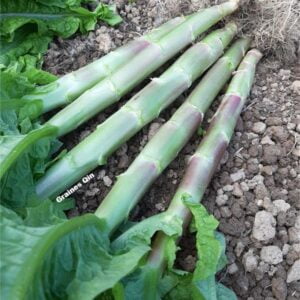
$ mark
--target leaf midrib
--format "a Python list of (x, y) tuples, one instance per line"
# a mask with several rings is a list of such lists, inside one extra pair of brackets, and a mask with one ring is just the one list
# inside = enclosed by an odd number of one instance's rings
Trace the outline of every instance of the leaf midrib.
[(91, 214), (88, 214), (83, 216), (72, 219), (57, 225), (42, 237), (40, 242), (33, 246), (31, 253), (32, 254), (26, 261), (20, 269), (12, 287), (12, 293), (10, 299), (26, 299), (27, 292), (33, 279), (39, 268), (44, 262), (45, 256), (47, 253), (53, 246), (55, 242), (64, 236), (74, 231), (90, 225), (98, 226), (98, 230), (103, 231), (103, 223), (95, 216)]

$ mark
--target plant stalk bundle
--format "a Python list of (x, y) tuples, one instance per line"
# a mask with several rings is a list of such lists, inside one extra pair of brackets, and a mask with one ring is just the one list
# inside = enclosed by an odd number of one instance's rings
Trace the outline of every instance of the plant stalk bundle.
[[(233, 134), (236, 123), (244, 105), (253, 83), (256, 66), (262, 56), (258, 50), (253, 49), (249, 51), (243, 60), (233, 78), (219, 107), (212, 120), (206, 135), (200, 144), (194, 155), (190, 158), (186, 173), (171, 202), (166, 214), (168, 218), (180, 217), (185, 227), (189, 223), (191, 215), (189, 208), (183, 202), (184, 197), (188, 195), (191, 201), (196, 204), (201, 200), (208, 185), (216, 169), (219, 164)], [(148, 259), (148, 265), (154, 272), (162, 273), (166, 263), (165, 253), (168, 237), (162, 233), (158, 233), (153, 245), (152, 251)]]
[[(0, 205), (0, 212), (2, 217), (1, 228), (2, 235), (0, 248), (5, 250), (5, 254), (2, 267), (4, 287), (1, 291), (1, 295), (7, 299), (38, 299), (42, 298), (57, 299), (93, 299), (104, 292), (115, 295), (122, 284), (127, 282), (125, 277), (129, 276), (145, 262), (143, 258), (149, 251), (148, 242), (151, 238), (144, 225), (146, 220), (132, 227), (111, 244), (108, 238), (105, 221), (89, 214), (69, 220), (62, 218), (60, 208), (55, 208), (52, 201), (43, 201), (40, 206), (28, 209), (25, 220), (14, 212)], [(233, 131), (237, 119), (250, 89), (256, 64), (260, 58), (260, 52), (253, 50), (248, 53), (231, 83), (224, 99), (212, 122), (209, 132), (190, 161), (187, 173), (175, 196), (169, 209), (163, 216), (168, 220), (164, 232), (168, 232), (168, 237), (175, 236), (180, 230), (182, 222), (179, 224), (173, 221), (179, 217), (186, 225), (190, 217), (189, 212), (184, 204), (182, 199), (184, 195), (188, 194), (193, 202), (198, 202), (201, 198), (212, 174), (217, 165)], [(135, 298), (127, 296), (127, 285), (121, 293), (127, 299), (157, 299), (157, 283), (164, 269), (166, 248), (170, 246), (165, 235), (159, 234), (153, 245), (153, 250), (148, 260), (146, 271), (151, 270), (142, 279), (144, 288)], [(144, 230), (137, 230), (131, 239), (126, 239), (127, 244), (125, 250), (120, 242), (124, 236), (129, 237), (128, 232), (138, 228), (142, 226)], [(137, 284), (141, 287), (141, 280)]]
[[(175, 113), (169, 121), (161, 127), (157, 134), (151, 139), (126, 172), (119, 176), (117, 182), (96, 211), (96, 215), (100, 218), (105, 220), (110, 231), (113, 231), (124, 219), (124, 215), (127, 218), (131, 210), (140, 199), (150, 186), (177, 155), (196, 130), (201, 124), (204, 114), (238, 65), (246, 52), (250, 44), (249, 39), (240, 39), (234, 43), (206, 74), (196, 88)], [(114, 209), (118, 206), (118, 210)]]
[(158, 78), (156, 78), (129, 101), (118, 111), (97, 127), (97, 129), (74, 148), (48, 170), (45, 175), (37, 184), (36, 192), (39, 196), (48, 197), (54, 197), (99, 165), (103, 165), (110, 154), (152, 120), (160, 114), (161, 110), (165, 108), (175, 100), (181, 93), (189, 88), (194, 80), (195, 80), (214, 63), (217, 58), (221, 56), (225, 48), (230, 42), (235, 34), (237, 29), (235, 24), (230, 23), (222, 29), (214, 31), (200, 42), (196, 44), (188, 50), (166, 71)]
[(186, 46), (190, 44), (201, 34), (225, 16), (234, 11), (238, 6), (233, 2), (226, 2), (226, 3), (206, 9), (187, 18), (187, 20), (175, 28), (156, 43), (151, 43), (139, 54), (134, 57), (130, 62), (119, 69), (104, 80), (87, 91), (72, 103), (63, 109), (47, 122), (48, 125), (53, 126), (57, 128), (59, 137), (71, 131), (110, 105), (118, 101), (135, 86)]
[[(155, 299), (236, 300), (235, 294), (216, 280), (215, 275), (226, 265), (225, 238), (217, 231), (218, 221), (208, 214), (200, 202), (231, 138), (237, 121), (253, 83), (256, 66), (262, 55), (257, 49), (247, 52), (250, 42), (246, 37), (239, 39), (223, 54), (238, 30), (233, 22), (211, 33), (189, 49), (168, 69), (158, 78), (153, 78), (151, 82), (104, 122), (91, 134), (66, 154), (62, 153), (50, 163), (50, 156), (57, 151), (59, 144), (54, 138), (69, 132), (107, 106), (117, 101), (143, 79), (195, 39), (201, 33), (237, 7), (239, 0), (231, 0), (223, 4), (186, 17), (177, 18), (93, 63), (46, 86), (35, 88), (40, 81), (29, 82), (27, 76), (42, 76), (44, 71), (38, 70), (18, 77), (12, 69), (6, 71), (3, 91), (5, 107), (0, 117), (2, 135), (0, 139), (0, 178), (5, 187), (1, 190), (0, 221), (1, 280), (3, 287), (0, 292), (1, 298), (10, 300), (27, 299), (102, 299), (151, 300)], [(120, 175), (115, 185), (94, 214), (87, 214), (69, 219), (64, 212), (75, 207), (72, 198), (62, 202), (50, 200), (99, 165), (104, 164), (109, 156), (120, 146), (156, 117), (206, 71), (201, 81), (173, 115), (147, 144), (125, 173)], [(128, 218), (131, 210), (151, 185), (177, 155), (200, 125), (208, 108), (232, 75), (234, 75), (201, 143), (189, 161), (186, 173), (166, 211), (135, 224), (128, 221), (116, 231), (117, 227)], [(194, 273), (175, 269), (177, 243), (192, 217), (194, 222), (191, 228), (196, 234), (197, 261)], [(9, 21), (3, 25), (12, 26), (11, 37), (21, 23), (43, 27), (60, 28), (64, 23), (37, 20), (41, 15), (40, 5), (48, 6), (44, 0), (25, 2), (25, 15), (20, 0), (17, 4), (7, 1), (8, 14), (20, 11), (26, 18), (18, 17), (16, 25)], [(65, 7), (91, 16), (84, 24), (91, 29), (99, 15), (74, 5), (83, 1), (54, 1), (52, 11), (56, 12)], [(70, 104), (42, 126), (35, 116), (65, 104)], [(103, 15), (116, 24), (121, 18), (115, 15), (115, 8), (100, 3), (96, 11), (108, 9)], [(9, 92), (18, 83), (22, 86), (17, 93)], [(36, 185), (36, 181), (49, 165), (49, 169)], [(14, 162), (14, 167), (7, 171)]]
[[(205, 9), (186, 18), (183, 22), (179, 18), (177, 27), (170, 23), (163, 29), (163, 33), (161, 38), (157, 42), (146, 39), (142, 42), (145, 47), (127, 63), (121, 66), (104, 78), (99, 83), (95, 84), (97, 76), (106, 73), (99, 70), (94, 78), (86, 68), (78, 72), (79, 78), (88, 77), (91, 83), (84, 83), (79, 85), (76, 79), (76, 87), (69, 87), (74, 77), (73, 75), (67, 76), (60, 80), (66, 83), (58, 83), (58, 85), (47, 97), (47, 92), (43, 97), (47, 103), (50, 96), (54, 104), (49, 104), (51, 108), (68, 99), (72, 99), (84, 91), (85, 88), (92, 87), (86, 91), (74, 101), (61, 110), (49, 120), (40, 128), (32, 131), (27, 135), (9, 142), (3, 147), (10, 147), (9, 153), (0, 157), (1, 161), (0, 180), (22, 152), (29, 147), (42, 137), (59, 137), (75, 129), (85, 122), (110, 105), (118, 101), (127, 93), (139, 83), (181, 50), (191, 43), (201, 34), (225, 16), (231, 13), (237, 9), (238, 5), (236, 1), (230, 1), (220, 5)], [(90, 68), (94, 68), (94, 64), (102, 66), (106, 60), (110, 61), (113, 59), (109, 56), (99, 61), (92, 64)], [(160, 36), (160, 32), (156, 32), (155, 37)], [(167, 29), (172, 30), (166, 34)], [(88, 72), (88, 76), (84, 75)], [(39, 100), (32, 99), (39, 102)]]
[(145, 35), (132, 41), (125, 45), (120, 47), (97, 60), (73, 72), (66, 74), (54, 82), (44, 86), (37, 87), (34, 93), (24, 96), (24, 99), (28, 101), (41, 101), (42, 112), (44, 113), (61, 106), (67, 105), (72, 102), (87, 90), (91, 88), (96, 84), (108, 77), (114, 72), (126, 64), (130, 63), (133, 58), (140, 53), (151, 44), (159, 43), (159, 40), (185, 21), (189, 17), (178, 17), (169, 21)]
[[(122, 280), (125, 298), (129, 299), (134, 295), (135, 299), (166, 299), (180, 298), (189, 299), (228, 299), (232, 300), (237, 298), (234, 294), (220, 283), (216, 282), (215, 274), (226, 265), (224, 238), (215, 232), (218, 224), (217, 220), (207, 214), (206, 210), (199, 204), (210, 181), (227, 147), (233, 133), (238, 118), (245, 103), (253, 82), (256, 66), (262, 56), (258, 50), (250, 50), (246, 55), (235, 74), (219, 107), (212, 120), (207, 133), (194, 154), (190, 159), (185, 175), (174, 196), (166, 212), (148, 218), (131, 227), (115, 239), (112, 246), (117, 248), (128, 247), (139, 231), (145, 233), (151, 231), (151, 236), (157, 233), (152, 244), (152, 249), (147, 259), (141, 262), (135, 273)], [(193, 274), (174, 269), (173, 265), (176, 257), (176, 243), (182, 234), (183, 230), (188, 224), (193, 214), (195, 222), (194, 227), (197, 231), (196, 240), (198, 260), (195, 270)], [(173, 222), (179, 222), (181, 229), (177, 234), (167, 233), (164, 227)], [(121, 194), (118, 201), (122, 201)]]

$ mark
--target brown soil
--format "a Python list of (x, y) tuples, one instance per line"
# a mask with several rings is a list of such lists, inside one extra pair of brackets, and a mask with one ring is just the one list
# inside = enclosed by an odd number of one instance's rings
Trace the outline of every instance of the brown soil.
[[(229, 262), (226, 270), (219, 274), (219, 279), (236, 292), (240, 299), (257, 300), (264, 299), (293, 300), (300, 299), (300, 281), (287, 282), (288, 275), (295, 262), (300, 259), (300, 168), (299, 162), (300, 152), (300, 66), (296, 57), (299, 45), (295, 42), (292, 51), (294, 56), (293, 63), (283, 64), (274, 53), (269, 53), (260, 64), (257, 71), (256, 82), (243, 112), (228, 150), (204, 197), (203, 203), (220, 222), (219, 230), (225, 234), (227, 242), (227, 254)], [(45, 59), (45, 67), (52, 72), (61, 75), (76, 69), (90, 62), (172, 17), (189, 13), (197, 7), (206, 5), (213, 1), (183, 1), (165, 0), (137, 1), (126, 5), (127, 1), (116, 0), (124, 22), (117, 28), (111, 28), (100, 24), (97, 29), (86, 36), (79, 36), (69, 40), (58, 40), (53, 43)], [(119, 174), (124, 171), (155, 132), (172, 114), (189, 93), (188, 91), (160, 116), (118, 150), (108, 161), (106, 166), (94, 170), (95, 178), (83, 187), (76, 195), (76, 208), (68, 213), (70, 217), (89, 212), (93, 212), (108, 192)], [(165, 210), (183, 176), (186, 162), (202, 138), (195, 135), (178, 156), (158, 179), (133, 211), (131, 219), (138, 220)], [(129, 95), (123, 98), (121, 102), (109, 108), (71, 134), (62, 139), (69, 150), (95, 129), (96, 125), (103, 121), (149, 81), (146, 80)], [(272, 214), (276, 223), (275, 236), (266, 241), (258, 241), (253, 236), (254, 221), (259, 211), (265, 211)], [(182, 249), (178, 254), (177, 264), (187, 270), (193, 270), (196, 252), (191, 246), (194, 237), (188, 233), (182, 240), (180, 245)], [(266, 261), (261, 248), (271, 245), (277, 246), (283, 258), (279, 263)], [(283, 200), (288, 209), (279, 211), (274, 208), (277, 200)], [(218, 99), (207, 114), (204, 128), (218, 105)], [(157, 71), (156, 75), (161, 73), (165, 67)]]

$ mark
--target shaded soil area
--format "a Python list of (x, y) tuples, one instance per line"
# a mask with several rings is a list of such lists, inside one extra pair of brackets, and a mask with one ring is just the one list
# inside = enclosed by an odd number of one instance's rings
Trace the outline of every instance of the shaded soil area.
[[(225, 235), (227, 243), (228, 266), (219, 276), (220, 281), (235, 291), (240, 299), (257, 300), (264, 299), (293, 300), (300, 299), (300, 164), (300, 70), (299, 57), (292, 63), (285, 65), (271, 55), (264, 58), (258, 68), (255, 82), (246, 106), (237, 125), (234, 136), (219, 167), (203, 199), (203, 203), (220, 222), (219, 230)], [(124, 22), (117, 28), (110, 28), (100, 24), (94, 31), (85, 36), (79, 36), (69, 40), (55, 40), (45, 59), (45, 68), (55, 74), (62, 75), (83, 66), (174, 16), (190, 13), (195, 7), (192, 1), (152, 1), (139, 1), (128, 4), (123, 1), (116, 1)], [(75, 194), (76, 208), (69, 212), (70, 217), (94, 211), (111, 188), (117, 177), (127, 169), (130, 164), (163, 123), (168, 120), (192, 89), (190, 89), (156, 119), (130, 140), (109, 158), (106, 166), (97, 168), (93, 173), (96, 177)], [(139, 220), (165, 210), (183, 176), (186, 163), (201, 140), (201, 136), (195, 134), (178, 156), (155, 182), (131, 214), (131, 220)], [(116, 104), (99, 114), (93, 119), (62, 139), (69, 150), (83, 139), (133, 95), (150, 81), (146, 79), (142, 84)], [(177, 265), (189, 271), (193, 270), (196, 258), (193, 235), (187, 233), (180, 243), (181, 249), (178, 254)], [(207, 128), (209, 121), (221, 100), (220, 96), (206, 115), (203, 129)], [(162, 73), (170, 63), (153, 74), (152, 78)], [(202, 1), (202, 7), (210, 1)]]

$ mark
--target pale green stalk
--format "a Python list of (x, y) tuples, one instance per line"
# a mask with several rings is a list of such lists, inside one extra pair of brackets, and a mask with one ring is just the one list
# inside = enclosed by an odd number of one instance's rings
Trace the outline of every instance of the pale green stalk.
[(162, 38), (156, 43), (152, 43), (132, 59), (130, 63), (125, 65), (112, 74), (107, 78), (84, 93), (72, 103), (64, 108), (47, 122), (47, 124), (58, 128), (58, 135), (61, 136), (73, 130), (110, 105), (118, 101), (134, 87), (181, 50), (191, 43), (201, 34), (225, 16), (234, 11), (237, 7), (236, 2), (226, 2), (226, 3), (206, 9), (189, 17), (188, 19)]
[(41, 101), (41, 112), (43, 113), (59, 107), (67, 105), (72, 102), (84, 92), (92, 87), (126, 64), (130, 64), (133, 58), (151, 44), (156, 43), (167, 34), (173, 30), (179, 25), (183, 23), (188, 17), (178, 17), (171, 20), (141, 37), (136, 39), (93, 62), (75, 71), (63, 76), (56, 81), (47, 85), (39, 87), (31, 94), (24, 96), (24, 99), (28, 101)]
[[(172, 200), (170, 205), (166, 213), (166, 218), (180, 217), (186, 227), (191, 217), (190, 212), (183, 202), (184, 196), (189, 195), (191, 201), (198, 203), (201, 201), (205, 191), (226, 149), (233, 134), (236, 123), (244, 105), (253, 83), (256, 66), (262, 56), (260, 52), (256, 50), (250, 50), (247, 54), (240, 65), (230, 84), (219, 108), (213, 118), (207, 133), (193, 156), (190, 158), (186, 173)], [(150, 272), (151, 276), (150, 280), (145, 284), (153, 286), (147, 290), (152, 290), (153, 294), (148, 294), (142, 299), (149, 299), (156, 294), (157, 281), (161, 275), (165, 267), (166, 259), (165, 255), (167, 243), (169, 237), (159, 232), (153, 244), (152, 251), (149, 256), (146, 269)]]
[(128, 217), (132, 209), (145, 193), (150, 186), (177, 155), (192, 135), (202, 122), (203, 116), (217, 95), (230, 77), (232, 73), (237, 67), (248, 48), (250, 43), (249, 39), (241, 39), (234, 43), (231, 47), (219, 61), (210, 69), (192, 93), (176, 112), (168, 122), (162, 126), (156, 135), (151, 139), (126, 172), (119, 176), (116, 183), (101, 204), (95, 213), (98, 217), (106, 221), (109, 232), (111, 232), (122, 222)]
[(54, 197), (76, 182), (83, 176), (99, 165), (105, 164), (107, 157), (143, 127), (160, 114), (160, 111), (173, 102), (180, 94), (191, 86), (192, 82), (196, 79), (215, 62), (218, 57), (222, 55), (224, 49), (228, 44), (236, 32), (236, 24), (228, 24), (225, 28), (213, 32), (200, 42), (192, 47), (187, 51), (164, 73), (160, 77), (155, 79), (130, 100), (123, 107), (104, 122), (98, 126), (96, 130), (51, 167), (46, 173), (44, 177), (38, 182), (36, 190), (39, 196), (48, 197)]
[[(75, 129), (80, 125), (85, 122), (110, 105), (118, 101), (128, 92), (139, 83), (181, 50), (194, 41), (198, 36), (225, 16), (231, 13), (237, 9), (238, 5), (236, 1), (230, 1), (223, 4), (206, 9), (192, 15), (176, 27), (157, 42), (150, 43), (147, 47), (133, 58), (129, 63), (124, 65), (94, 86), (85, 92), (78, 98), (55, 115), (50, 120), (43, 125), (49, 129), (44, 131), (47, 138), (46, 131), (51, 132), (51, 136), (58, 137), (63, 135)], [(17, 156), (13, 158), (9, 155), (0, 160), (1, 166), (0, 179), (14, 162)], [(28, 147), (33, 144), (36, 140), (32, 139), (28, 141), (26, 136), (19, 142)], [(18, 149), (19, 143), (10, 152), (23, 153)], [(178, 80), (181, 76), (174, 78), (174, 84), (178, 84)], [(38, 137), (39, 133), (34, 135)]]

